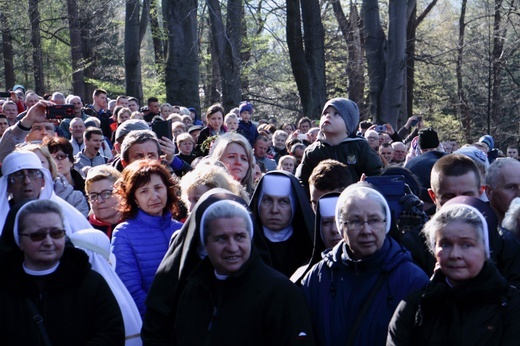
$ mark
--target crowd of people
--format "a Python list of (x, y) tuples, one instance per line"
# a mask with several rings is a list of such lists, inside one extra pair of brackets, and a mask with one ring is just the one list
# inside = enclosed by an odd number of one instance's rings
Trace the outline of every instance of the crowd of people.
[(8, 345), (358, 345), (517, 345), (520, 334), (520, 225), (520, 164), (517, 145), (502, 151), (495, 147), (494, 138), (486, 133), (473, 143), (461, 144), (440, 134), (419, 116), (411, 116), (402, 128), (361, 121), (357, 104), (345, 98), (333, 98), (325, 104), (318, 123), (304, 116), (296, 123), (279, 124), (274, 117), (253, 122), (254, 106), (245, 100), (227, 114), (220, 104), (211, 105), (201, 117), (195, 109), (163, 103), (151, 96), (143, 108), (135, 97), (120, 96), (110, 101), (105, 90), (95, 89), (92, 104), (84, 105), (81, 96), (56, 93), (43, 97), (17, 84), (8, 99), (0, 101), (0, 230), (0, 272), (5, 281), (0, 287), (0, 343)]

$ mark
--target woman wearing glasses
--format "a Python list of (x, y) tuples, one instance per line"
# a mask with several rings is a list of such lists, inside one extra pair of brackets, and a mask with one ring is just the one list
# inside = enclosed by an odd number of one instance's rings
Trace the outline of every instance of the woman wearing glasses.
[(91, 210), (88, 219), (91, 225), (95, 228), (105, 233), (111, 239), (114, 228), (121, 222), (121, 213), (119, 210), (119, 199), (114, 192), (114, 183), (121, 177), (121, 173), (113, 167), (106, 165), (100, 165), (91, 168), (88, 172), (85, 182), (85, 190), (90, 204)]
[(303, 289), (311, 310), (317, 342), (321, 345), (385, 345), (388, 325), (393, 313), (400, 301), (411, 291), (420, 289), (428, 283), (428, 278), (424, 272), (412, 262), (411, 255), (398, 243), (386, 235), (390, 229), (390, 210), (386, 201), (381, 194), (363, 182), (347, 187), (341, 194), (336, 205), (336, 224), (343, 240), (323, 255), (323, 259), (308, 272), (302, 282)]
[(0, 254), (0, 273), (2, 280), (0, 287), (0, 340), (7, 345), (84, 345), (88, 344), (117, 345), (124, 345), (124, 325), (118, 304), (105, 280), (97, 273), (91, 270), (87, 255), (82, 251), (66, 245), (63, 215), (59, 204), (49, 200), (34, 200), (12, 208), (8, 216), (2, 235), (2, 250)]
[(112, 250), (116, 258), (116, 271), (132, 296), (142, 316), (146, 313), (145, 299), (157, 269), (168, 248), (170, 239), (174, 232), (181, 228), (182, 224), (174, 219), (178, 213), (178, 184), (164, 166), (158, 160), (139, 160), (125, 167), (122, 176), (115, 184), (115, 192), (120, 198), (120, 209), (123, 222), (116, 227), (112, 236)]

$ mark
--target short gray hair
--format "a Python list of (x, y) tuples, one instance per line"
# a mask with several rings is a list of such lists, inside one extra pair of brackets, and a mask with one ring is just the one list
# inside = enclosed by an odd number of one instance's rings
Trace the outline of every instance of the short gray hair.
[(487, 172), (486, 179), (486, 184), (492, 189), (497, 188), (499, 179), (501, 169), (509, 165), (518, 165), (520, 168), (520, 162), (513, 158), (497, 158), (490, 166)]
[(204, 246), (209, 235), (210, 231), (209, 224), (216, 219), (225, 218), (232, 218), (239, 217), (243, 219), (246, 225), (246, 229), (250, 235), (251, 240), (253, 236), (253, 225), (250, 213), (246, 207), (239, 203), (231, 200), (222, 200), (212, 204), (212, 205), (206, 209), (201, 218), (200, 236), (201, 244)]
[(490, 258), (487, 224), (482, 214), (478, 210), (471, 206), (463, 204), (449, 204), (451, 205), (444, 206), (435, 214), (431, 220), (426, 223), (422, 231), (426, 238), (428, 247), (433, 256), (435, 254), (436, 238), (440, 230), (441, 230), (449, 224), (455, 222), (461, 222), (472, 226), (479, 242), (480, 240), (484, 246), (487, 260)]
[(143, 143), (150, 140), (155, 142), (157, 146), (158, 155), (160, 155), (161, 151), (160, 145), (156, 136), (155, 133), (150, 130), (135, 130), (137, 131), (132, 131), (128, 133), (123, 141), (121, 148), (121, 155), (122, 159), (129, 163), (129, 150), (132, 145), (137, 144)]

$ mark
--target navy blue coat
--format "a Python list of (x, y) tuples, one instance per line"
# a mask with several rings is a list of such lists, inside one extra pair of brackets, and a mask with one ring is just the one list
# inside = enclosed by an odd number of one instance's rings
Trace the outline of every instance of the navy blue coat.
[(382, 247), (372, 255), (360, 260), (354, 260), (350, 258), (346, 249), (347, 245), (343, 240), (325, 255), (324, 259), (314, 266), (311, 271), (307, 273), (302, 282), (302, 287), (310, 308), (313, 321), (315, 336), (318, 344), (322, 346), (346, 344), (356, 320), (378, 278), (382, 275), (387, 276), (379, 291), (375, 296), (366, 314), (355, 338), (354, 345), (385, 345), (387, 329), (394, 311), (399, 303), (403, 299), (412, 291), (422, 289), (429, 281), (425, 273), (413, 263), (410, 254), (393, 239), (387, 236)]

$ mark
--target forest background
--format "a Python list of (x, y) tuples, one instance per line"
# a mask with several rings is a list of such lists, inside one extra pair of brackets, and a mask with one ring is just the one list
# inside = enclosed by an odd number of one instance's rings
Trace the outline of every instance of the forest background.
[(362, 118), (399, 127), (412, 115), (422, 115), (425, 122), (438, 130), (443, 140), (457, 139), (463, 143), (476, 141), (482, 134), (491, 134), (500, 149), (519, 142), (520, 62), (520, 19), (517, 0), (392, 0), (388, 1), (366, 0), (199, 0), (29, 0), (25, 3), (1, 0), (0, 21), (2, 40), (0, 69), (4, 76), (3, 90), (19, 83), (41, 95), (54, 91), (81, 96), (87, 104), (95, 87), (107, 89), (110, 97), (130, 95), (142, 100), (155, 95), (163, 102), (197, 108), (199, 112), (215, 102), (221, 102), (227, 111), (244, 99), (254, 103), (254, 119), (275, 116), (279, 122), (295, 121), (302, 116), (318, 119), (325, 100), (334, 97), (348, 97), (359, 104)]

